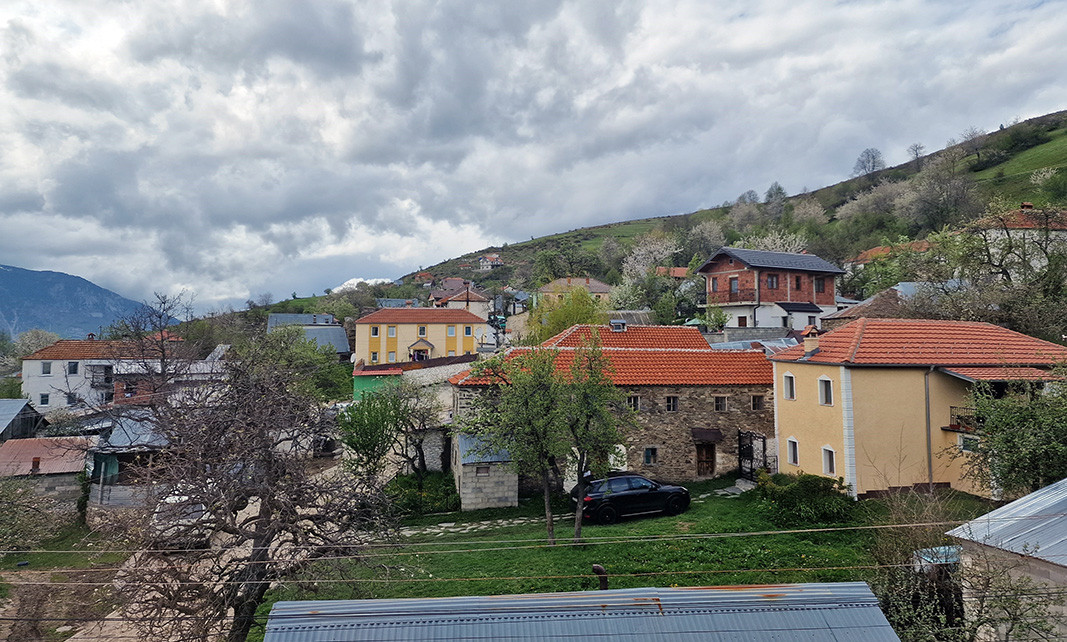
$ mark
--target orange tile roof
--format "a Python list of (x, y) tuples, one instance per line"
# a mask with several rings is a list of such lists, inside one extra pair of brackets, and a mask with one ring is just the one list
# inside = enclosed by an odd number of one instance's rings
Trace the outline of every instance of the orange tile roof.
[(944, 371), (955, 376), (972, 381), (1055, 381), (1062, 380), (1062, 377), (1042, 369), (1027, 367), (954, 367), (950, 368), (943, 368)]
[(485, 320), (466, 310), (442, 308), (385, 308), (376, 311), (362, 317), (355, 322), (359, 324), (368, 324), (391, 323), (404, 324), (427, 323), (450, 323), (485, 324)]
[(25, 357), (24, 360), (32, 360), (69, 359), (73, 360), (96, 359), (133, 358), (136, 354), (136, 344), (122, 341), (90, 340), (60, 340), (55, 343), (39, 350)]
[(575, 325), (545, 341), (541, 345), (547, 347), (577, 347), (588, 340), (595, 331), (599, 338), (602, 347), (635, 348), (687, 349), (708, 349), (709, 345), (697, 328), (682, 326), (653, 326), (627, 325), (625, 331), (614, 333), (608, 325)]
[(684, 267), (666, 267), (660, 266), (655, 268), (657, 276), (669, 276), (673, 278), (686, 278), (688, 275), (688, 268)]
[(565, 292), (571, 289), (581, 287), (594, 294), (610, 293), (611, 286), (599, 280), (589, 277), (561, 277), (539, 288), (539, 291), (543, 293), (560, 293)]
[[(762, 351), (735, 351), (704, 349), (696, 350), (640, 348), (601, 348), (614, 370), (608, 375), (616, 385), (635, 386), (654, 386), (665, 385), (688, 386), (760, 385), (770, 386), (773, 382), (772, 368)], [(556, 372), (568, 372), (578, 351), (574, 347), (551, 348), (557, 352)], [(450, 383), (459, 386), (486, 386), (492, 383), (489, 377), (472, 378), (468, 370), (449, 378)], [(507, 352), (505, 358), (510, 360), (532, 348), (513, 348)]]
[(819, 352), (804, 360), (805, 347), (801, 344), (770, 357), (772, 361), (871, 366), (1049, 366), (1067, 361), (1067, 348), (987, 323), (914, 319), (894, 319), (860, 318), (819, 337)]
[(968, 227), (975, 229), (1034, 229), (1067, 230), (1067, 211), (1061, 210), (1042, 210), (1026, 208), (988, 216), (972, 222)]
[(873, 260), (886, 256), (893, 250), (905, 250), (915, 252), (927, 252), (932, 246), (931, 242), (924, 240), (920, 240), (893, 246), (880, 246), (868, 249), (860, 253), (849, 262), (856, 264), (866, 264)]

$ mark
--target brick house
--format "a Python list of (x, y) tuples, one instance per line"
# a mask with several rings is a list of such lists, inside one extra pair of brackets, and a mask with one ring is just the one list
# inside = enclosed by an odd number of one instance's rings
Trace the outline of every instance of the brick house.
[[(579, 345), (596, 331), (601, 340), (601, 349), (612, 365), (611, 380), (627, 394), (627, 403), (634, 412), (634, 425), (629, 431), (624, 444), (627, 468), (668, 482), (706, 479), (738, 468), (738, 431), (753, 431), (767, 438), (770, 452), (774, 451), (772, 368), (762, 351), (712, 350), (696, 328), (669, 326), (574, 326), (541, 345), (557, 351), (557, 370), (568, 371)], [(454, 414), (458, 417), (469, 411), (472, 398), (490, 387), (488, 379), (474, 379), (468, 370), (449, 379), (454, 388)], [(514, 357), (531, 348), (511, 348), (504, 358)]]
[(821, 315), (836, 312), (836, 277), (845, 271), (814, 255), (805, 253), (786, 253), (723, 247), (696, 271), (706, 277), (706, 306), (718, 306), (732, 316), (726, 327), (781, 327), (800, 330), (809, 325), (819, 326)]

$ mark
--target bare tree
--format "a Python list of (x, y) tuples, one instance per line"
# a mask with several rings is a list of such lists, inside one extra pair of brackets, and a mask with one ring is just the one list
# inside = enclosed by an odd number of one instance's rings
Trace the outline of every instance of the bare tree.
[(853, 171), (853, 175), (858, 176), (864, 176), (883, 169), (886, 167), (882, 154), (877, 148), (867, 148), (861, 152), (854, 165)]
[[(299, 333), (282, 330), (237, 347), (220, 365), (219, 376), (180, 391), (163, 390), (141, 409), (141, 418), (167, 446), (149, 463), (130, 471), (146, 491), (147, 502), (125, 520), (124, 535), (145, 548), (119, 573), (125, 612), (146, 637), (180, 634), (184, 639), (207, 640), (220, 635), (233, 642), (245, 639), (270, 583), (288, 577), (321, 557), (352, 556), (363, 544), (384, 534), (383, 495), (375, 479), (340, 466), (318, 473), (312, 465), (312, 447), (333, 430), (315, 395), (303, 353), (308, 348)], [(175, 555), (165, 549), (189, 548)], [(169, 372), (182, 370), (177, 364)]]
[(978, 127), (971, 126), (965, 130), (960, 134), (960, 144), (962, 147), (965, 155), (976, 154), (976, 160), (980, 161), (981, 150), (986, 137), (986, 132)]
[(907, 149), (908, 154), (915, 166), (916, 171), (921, 170), (922, 159), (925, 154), (925, 146), (922, 144), (917, 142), (910, 145)]

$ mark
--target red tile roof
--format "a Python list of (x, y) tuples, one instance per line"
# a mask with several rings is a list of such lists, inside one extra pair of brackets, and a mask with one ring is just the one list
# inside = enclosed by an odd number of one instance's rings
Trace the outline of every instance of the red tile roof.
[[(601, 348), (614, 370), (608, 375), (616, 385), (635, 386), (675, 385), (680, 386), (773, 385), (773, 375), (770, 363), (761, 351), (734, 351), (703, 349), (698, 350), (641, 348)], [(578, 351), (574, 348), (551, 348), (557, 352), (556, 372), (568, 372)], [(468, 370), (449, 378), (450, 383), (459, 386), (485, 386), (494, 383), (487, 377), (472, 378)], [(504, 357), (510, 360), (532, 348), (513, 348)]]
[(660, 266), (655, 269), (657, 276), (669, 276), (673, 278), (685, 279), (688, 275), (688, 268), (684, 267), (666, 267)]
[(54, 438), (11, 439), (0, 445), (0, 476), (30, 475), (32, 471), (32, 462), (35, 457), (40, 458), (37, 474), (55, 474), (79, 472), (85, 468), (86, 452), (90, 444), (90, 439), (85, 437), (62, 437)]
[(60, 340), (55, 343), (39, 350), (25, 357), (24, 360), (73, 359), (71, 360), (97, 359), (132, 358), (136, 356), (136, 344), (120, 341), (90, 340)]
[(804, 360), (805, 347), (801, 344), (772, 356), (772, 361), (869, 366), (1048, 366), (1067, 361), (1067, 348), (987, 323), (914, 319), (892, 319), (860, 318), (819, 337), (819, 352)]
[(610, 293), (612, 287), (607, 284), (594, 278), (588, 277), (563, 277), (554, 280), (538, 289), (543, 293), (556, 293), (565, 292), (571, 289), (581, 287), (594, 294), (598, 294)]
[(613, 332), (609, 325), (575, 325), (540, 344), (546, 347), (577, 347), (590, 338), (595, 331), (599, 338), (602, 347), (637, 348), (683, 349), (708, 349), (709, 345), (697, 328), (682, 326), (653, 326), (627, 325), (625, 331)]
[(1063, 378), (1046, 370), (1028, 367), (954, 367), (942, 369), (947, 373), (971, 381), (1054, 381), (1061, 380)]
[(973, 229), (1034, 229), (1067, 230), (1067, 211), (1061, 210), (1041, 210), (1026, 208), (988, 216), (975, 221), (968, 226)]
[(873, 260), (889, 255), (891, 251), (895, 250), (899, 251), (924, 252), (928, 251), (932, 246), (931, 242), (924, 240), (919, 240), (892, 246), (879, 246), (863, 251), (850, 261), (852, 264), (866, 264)]
[(384, 308), (376, 311), (362, 317), (355, 322), (359, 324), (378, 324), (385, 323), (408, 324), (422, 323), (426, 324), (447, 323), (484, 324), (485, 320), (466, 310), (442, 308)]

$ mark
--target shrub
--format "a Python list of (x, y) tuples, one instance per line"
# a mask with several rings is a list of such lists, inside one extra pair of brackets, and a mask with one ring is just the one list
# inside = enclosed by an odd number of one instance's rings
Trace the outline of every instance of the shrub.
[(760, 506), (772, 523), (781, 526), (793, 526), (850, 521), (855, 503), (847, 494), (850, 486), (844, 483), (843, 478), (834, 479), (808, 474), (793, 475), (777, 474), (773, 476), (764, 473), (759, 476), (758, 487), (761, 499)]
[(387, 484), (385, 490), (398, 510), (404, 513), (418, 515), (459, 510), (460, 506), (460, 499), (455, 487), (453, 479), (449, 473), (431, 472), (424, 475), (422, 492), (419, 491), (415, 475), (399, 475)]

